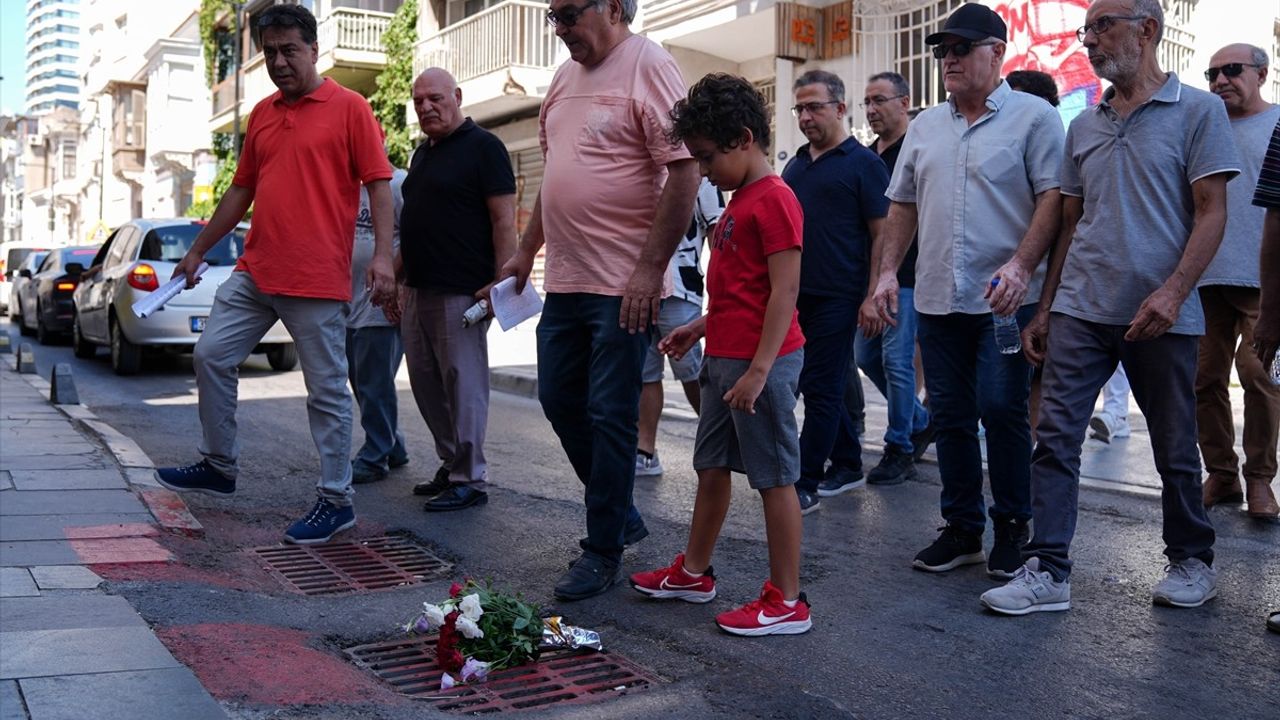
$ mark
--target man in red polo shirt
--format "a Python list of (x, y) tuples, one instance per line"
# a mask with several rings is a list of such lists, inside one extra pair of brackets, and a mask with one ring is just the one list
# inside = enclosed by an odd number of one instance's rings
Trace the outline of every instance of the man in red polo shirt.
[(250, 117), (237, 172), (209, 222), (175, 270), (174, 277), (184, 273), (190, 287), (204, 254), (233, 228), (255, 201), (255, 213), (244, 251), (232, 276), (220, 287), (205, 330), (194, 351), (203, 437), (199, 450), (205, 459), (191, 466), (156, 469), (156, 479), (168, 489), (226, 496), (234, 494), (239, 446), (236, 439), (237, 369), (275, 321), (281, 319), (295, 340), (308, 391), (308, 416), (321, 463), (317, 505), (285, 532), (286, 541), (302, 544), (321, 543), (355, 525), (350, 454), (352, 418), (345, 353), (344, 303), (350, 300), (352, 244), (361, 183), (367, 187), (373, 218), (376, 250), (366, 275), (377, 305), (395, 298), (391, 250), (393, 202), (388, 180), (393, 176), (381, 143), (380, 129), (363, 97), (317, 74), (316, 18), (298, 5), (274, 5), (257, 22), (269, 77), (279, 90), (257, 104)]

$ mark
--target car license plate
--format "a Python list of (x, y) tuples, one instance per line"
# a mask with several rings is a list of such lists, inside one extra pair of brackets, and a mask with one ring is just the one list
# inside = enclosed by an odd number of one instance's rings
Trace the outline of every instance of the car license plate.
[(190, 325), (192, 333), (199, 333), (204, 331), (207, 319), (207, 316), (190, 316)]

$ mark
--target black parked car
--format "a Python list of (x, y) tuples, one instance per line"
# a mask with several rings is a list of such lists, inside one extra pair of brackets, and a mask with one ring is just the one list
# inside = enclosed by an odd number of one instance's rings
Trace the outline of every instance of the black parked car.
[(72, 294), (79, 283), (81, 273), (92, 261), (98, 250), (98, 246), (62, 247), (51, 250), (34, 274), (25, 269), (20, 271), (21, 277), (28, 277), (30, 281), (22, 285), (20, 299), (21, 303), (20, 330), (24, 335), (35, 334), (40, 343), (49, 344), (56, 337), (70, 332), (75, 313)]

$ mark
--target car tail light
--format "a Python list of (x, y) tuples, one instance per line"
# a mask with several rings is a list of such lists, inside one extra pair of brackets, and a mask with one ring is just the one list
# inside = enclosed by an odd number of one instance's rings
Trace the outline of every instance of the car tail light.
[(58, 291), (71, 291), (75, 289), (77, 285), (75, 282), (63, 281), (56, 283), (55, 289)]
[(154, 269), (149, 265), (144, 263), (140, 263), (131, 270), (126, 280), (130, 286), (143, 291), (156, 291), (159, 287), (159, 283)]

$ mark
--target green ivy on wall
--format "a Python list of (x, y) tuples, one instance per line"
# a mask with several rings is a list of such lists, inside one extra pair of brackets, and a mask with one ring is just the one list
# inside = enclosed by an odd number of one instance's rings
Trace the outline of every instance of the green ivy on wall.
[(417, 38), (418, 0), (406, 0), (395, 13), (382, 39), (386, 55), (386, 66), (376, 79), (377, 88), (368, 100), (387, 137), (388, 156), (393, 166), (403, 168), (407, 166), (413, 147), (413, 134), (406, 121), (406, 109), (412, 95), (413, 69), (413, 48)]

